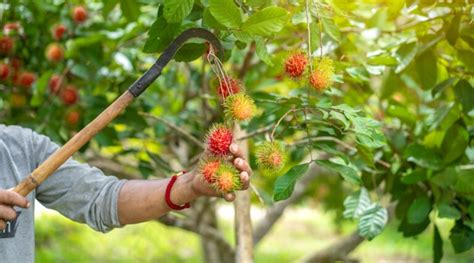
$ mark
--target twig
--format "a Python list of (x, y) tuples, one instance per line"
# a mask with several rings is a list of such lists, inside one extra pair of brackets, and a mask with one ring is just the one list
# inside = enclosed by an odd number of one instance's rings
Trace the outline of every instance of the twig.
[(271, 130), (273, 130), (272, 129), (274, 125), (272, 124), (269, 125), (265, 127), (260, 128), (249, 133), (248, 133), (244, 136), (237, 138), (237, 140), (244, 140), (260, 134), (265, 133)]
[[(270, 136), (270, 140), (272, 141), (274, 140), (274, 136), (276, 129), (280, 124), (283, 119), (290, 113), (294, 112), (299, 109), (295, 109), (293, 108), (289, 110), (283, 114), (274, 126), (273, 128)], [(301, 110), (300, 108), (299, 110)]]
[(154, 119), (163, 123), (169, 127), (170, 128), (176, 131), (192, 142), (198, 146), (202, 149), (205, 149), (205, 145), (199, 140), (189, 133), (183, 129), (177, 126), (171, 122), (167, 120), (157, 116), (155, 116), (149, 113), (143, 112), (139, 112), (138, 114), (146, 117)]
[(250, 65), (250, 63), (255, 52), (256, 44), (254, 40), (250, 45), (245, 57), (241, 68), (238, 75), (239, 79), (243, 79), (247, 72)]

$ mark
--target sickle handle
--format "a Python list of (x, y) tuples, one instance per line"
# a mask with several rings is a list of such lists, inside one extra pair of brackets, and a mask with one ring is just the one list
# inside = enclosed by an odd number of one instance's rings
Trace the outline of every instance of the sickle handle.
[(77, 151), (88, 142), (99, 132), (105, 127), (127, 107), (135, 97), (139, 96), (161, 73), (162, 70), (173, 57), (180, 47), (190, 38), (201, 38), (207, 40), (217, 51), (218, 57), (223, 58), (223, 49), (218, 39), (210, 32), (204, 29), (193, 28), (185, 31), (178, 36), (165, 50), (160, 56), (155, 63), (143, 76), (130, 86), (130, 88), (126, 91), (89, 124), (74, 136), (64, 145), (55, 152), (44, 162), (38, 167), (25, 179), (24, 179), (12, 190), (26, 197), (32, 191), (48, 178), (52, 174)]

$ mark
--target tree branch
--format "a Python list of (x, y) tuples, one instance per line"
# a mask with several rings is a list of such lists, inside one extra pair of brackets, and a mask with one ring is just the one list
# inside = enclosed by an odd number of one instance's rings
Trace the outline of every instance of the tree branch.
[(256, 46), (255, 41), (253, 41), (250, 46), (247, 52), (245, 57), (241, 68), (239, 72), (238, 77), (239, 79), (243, 79), (246, 74), (249, 67), (255, 51)]

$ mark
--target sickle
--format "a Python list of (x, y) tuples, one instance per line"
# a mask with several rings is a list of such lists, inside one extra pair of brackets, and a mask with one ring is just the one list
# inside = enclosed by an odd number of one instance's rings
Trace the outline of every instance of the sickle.
[(214, 34), (204, 29), (196, 28), (191, 28), (180, 34), (164, 51), (149, 70), (147, 71), (120, 96), (90, 123), (72, 138), (64, 145), (55, 152), (26, 178), (19, 183), (13, 190), (14, 191), (26, 197), (32, 191), (37, 187), (52, 174), (76, 152), (106, 126), (128, 106), (134, 98), (138, 97), (161, 73), (163, 69), (170, 61), (181, 46), (188, 40), (192, 38), (200, 38), (208, 41), (217, 52), (218, 58), (223, 59), (223, 49), (219, 41)]

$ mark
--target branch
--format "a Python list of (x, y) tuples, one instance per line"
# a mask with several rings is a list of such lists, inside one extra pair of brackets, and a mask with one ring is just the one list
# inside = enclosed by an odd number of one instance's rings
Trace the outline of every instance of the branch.
[(139, 112), (140, 115), (156, 120), (161, 122), (170, 128), (181, 134), (181, 135), (189, 140), (195, 144), (202, 149), (206, 149), (203, 143), (185, 130), (177, 126), (173, 123), (167, 120), (157, 116), (144, 112)]
[(256, 45), (254, 40), (250, 46), (247, 52), (245, 57), (241, 68), (239, 72), (238, 77), (239, 79), (243, 79), (243, 78), (247, 72), (248, 69), (251, 61), (255, 52)]
[(266, 235), (283, 214), (284, 210), (290, 205), (295, 203), (301, 199), (309, 186), (311, 181), (313, 181), (322, 171), (320, 167), (316, 165), (312, 165), (310, 169), (306, 172), (296, 184), (293, 194), (287, 199), (276, 203), (271, 207), (267, 211), (265, 216), (257, 224), (254, 230), (254, 245), (257, 245)]
[(304, 258), (300, 263), (318, 263), (333, 262), (341, 260), (345, 260), (347, 255), (355, 249), (358, 245), (362, 243), (365, 239), (358, 234), (358, 229), (351, 234), (340, 239), (326, 248), (323, 249), (315, 253)]
[(273, 124), (257, 129), (249, 133), (248, 133), (244, 136), (242, 136), (236, 139), (237, 140), (239, 141), (247, 139), (260, 134), (265, 133), (272, 130), (273, 126)]

